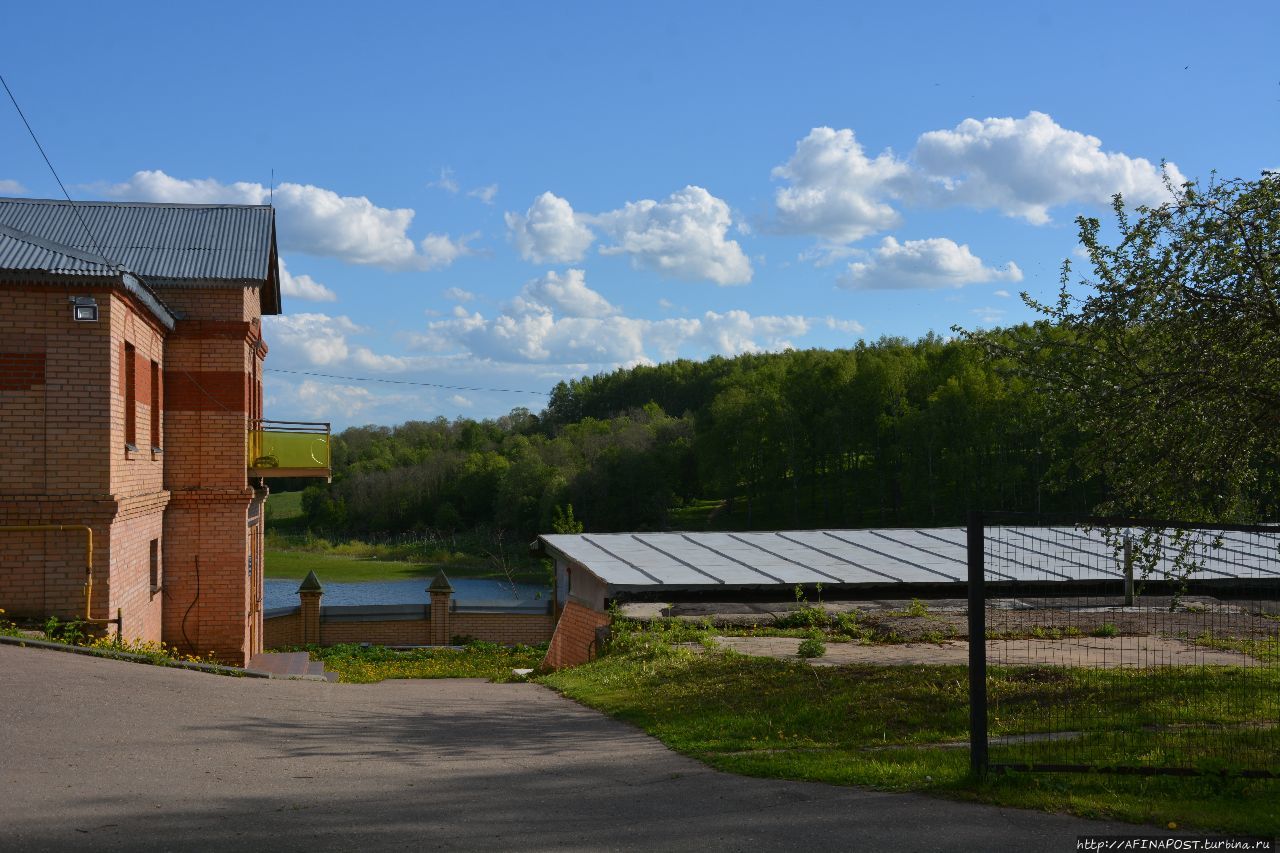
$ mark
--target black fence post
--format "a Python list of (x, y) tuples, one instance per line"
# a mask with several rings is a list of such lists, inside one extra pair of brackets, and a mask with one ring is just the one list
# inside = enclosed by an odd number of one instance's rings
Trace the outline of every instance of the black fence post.
[(971, 772), (979, 776), (985, 775), (988, 768), (988, 706), (986, 668), (986, 626), (985, 565), (985, 534), (983, 514), (977, 510), (969, 513), (967, 529), (969, 665), (970, 737)]

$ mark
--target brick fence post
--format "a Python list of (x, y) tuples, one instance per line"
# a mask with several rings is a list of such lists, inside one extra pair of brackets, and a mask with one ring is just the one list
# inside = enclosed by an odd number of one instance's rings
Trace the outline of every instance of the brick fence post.
[(302, 644), (312, 643), (317, 644), (321, 643), (320, 622), (320, 604), (323, 593), (323, 588), (312, 570), (303, 581), (298, 590), (301, 604), (300, 609), (301, 630), (300, 639)]
[(447, 645), (451, 636), (449, 630), (450, 604), (453, 589), (444, 571), (440, 571), (428, 588), (430, 599), (430, 617), (429, 628), (431, 645)]

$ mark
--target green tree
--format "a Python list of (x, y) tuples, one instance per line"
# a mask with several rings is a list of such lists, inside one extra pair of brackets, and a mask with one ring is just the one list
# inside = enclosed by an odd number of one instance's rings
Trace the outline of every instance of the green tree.
[(584, 532), (584, 526), (582, 522), (575, 518), (572, 502), (562, 507), (558, 505), (555, 508), (552, 523), (552, 531), (557, 534), (580, 534)]
[(1171, 187), (1172, 201), (1128, 215), (1119, 195), (1113, 202), (1119, 239), (1112, 245), (1103, 240), (1098, 219), (1080, 217), (1076, 223), (1093, 272), (1078, 282), (1082, 295), (1073, 294), (1070, 262), (1064, 264), (1057, 304), (1041, 304), (1023, 295), (1048, 320), (1006, 338), (996, 334), (977, 335), (995, 355), (1008, 356), (1045, 392), (1054, 416), (1075, 421), (1085, 436), (1077, 462), (1085, 475), (1102, 475), (1109, 493), (1100, 511), (1212, 520), (1249, 520), (1274, 513), (1277, 437), (1280, 411), (1280, 176), (1265, 172), (1258, 181), (1234, 180)]

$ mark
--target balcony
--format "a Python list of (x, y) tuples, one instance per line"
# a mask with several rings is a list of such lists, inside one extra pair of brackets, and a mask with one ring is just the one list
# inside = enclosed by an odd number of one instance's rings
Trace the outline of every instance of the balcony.
[(257, 478), (318, 477), (331, 478), (331, 457), (330, 424), (325, 423), (255, 420), (247, 435), (247, 452), (248, 476)]

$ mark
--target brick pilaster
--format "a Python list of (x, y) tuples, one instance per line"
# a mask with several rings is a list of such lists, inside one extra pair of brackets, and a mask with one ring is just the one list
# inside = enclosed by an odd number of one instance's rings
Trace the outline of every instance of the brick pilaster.
[(430, 613), (429, 630), (432, 645), (447, 645), (451, 637), (450, 630), (450, 604), (453, 588), (442, 570), (428, 588), (430, 599)]

